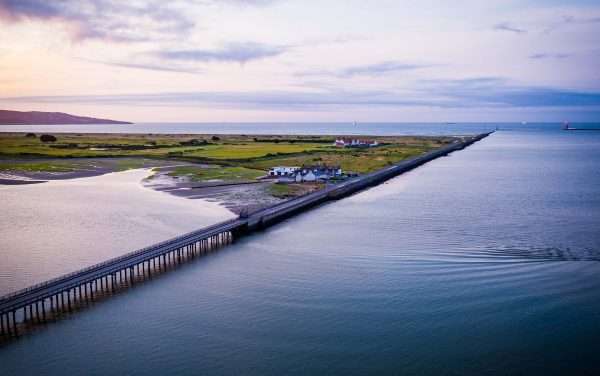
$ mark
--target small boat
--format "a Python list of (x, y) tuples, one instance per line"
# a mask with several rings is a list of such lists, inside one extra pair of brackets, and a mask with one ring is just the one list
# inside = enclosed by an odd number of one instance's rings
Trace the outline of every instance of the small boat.
[(569, 123), (565, 121), (564, 123), (563, 121), (564, 130), (568, 130), (571, 131), (575, 130), (584, 131), (600, 131), (600, 128), (576, 128), (570, 127)]
[(357, 126), (355, 125), (358, 125), (357, 121), (355, 121), (354, 120), (353, 125)]

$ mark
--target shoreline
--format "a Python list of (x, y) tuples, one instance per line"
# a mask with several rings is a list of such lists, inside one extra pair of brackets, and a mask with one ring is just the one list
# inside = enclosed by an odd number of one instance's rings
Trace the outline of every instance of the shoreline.
[[(148, 160), (146, 165), (140, 168), (148, 170), (148, 176), (137, 182), (142, 186), (160, 192), (167, 193), (176, 197), (191, 199), (202, 199), (217, 203), (236, 215), (245, 210), (252, 212), (283, 202), (287, 199), (270, 195), (268, 188), (276, 182), (271, 179), (255, 181), (221, 181), (207, 182), (191, 181), (184, 178), (176, 178), (168, 175), (174, 168), (182, 166), (194, 166), (190, 163), (175, 163), (173, 161)], [(95, 168), (85, 169), (79, 169), (69, 172), (19, 171), (0, 172), (0, 186), (11, 186), (39, 184), (54, 181), (69, 180), (92, 177), (132, 170), (116, 170), (114, 166), (98, 163)], [(318, 186), (310, 187), (305, 186), (306, 190), (301, 192), (308, 192), (319, 188)], [(98, 162), (93, 159), (85, 159), (86, 162), (91, 163)]]
[(0, 133), (0, 185), (18, 185), (39, 184), (44, 182), (98, 176), (109, 173), (141, 168), (151, 169), (153, 173), (141, 182), (144, 186), (180, 197), (193, 199), (200, 198), (219, 202), (235, 214), (243, 211), (254, 212), (322, 188), (324, 182), (277, 182), (276, 178), (268, 179), (268, 170), (276, 166), (333, 165), (344, 173), (341, 178), (365, 174), (465, 139), (464, 137), (430, 136), (362, 136), (352, 140), (362, 140), (364, 145), (377, 141), (374, 147), (340, 147), (333, 141), (350, 136), (307, 135), (209, 134), (174, 134), (166, 135), (144, 134), (94, 134), (56, 133), (56, 142), (42, 142), (36, 134), (17, 133)]

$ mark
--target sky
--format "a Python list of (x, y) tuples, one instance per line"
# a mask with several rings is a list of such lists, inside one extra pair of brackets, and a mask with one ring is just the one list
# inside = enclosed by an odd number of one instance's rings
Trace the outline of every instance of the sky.
[(516, 0), (493, 1), (311, 0), (0, 0), (0, 109), (53, 111), (138, 122), (270, 122), (352, 121), (375, 122), (520, 122), (600, 122), (600, 1)]

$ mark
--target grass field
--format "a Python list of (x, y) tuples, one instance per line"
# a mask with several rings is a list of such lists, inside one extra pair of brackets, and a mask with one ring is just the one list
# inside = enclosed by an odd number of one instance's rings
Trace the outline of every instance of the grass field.
[[(182, 166), (176, 167), (174, 171), (168, 172), (167, 175), (180, 177), (181, 176), (186, 176), (191, 181), (222, 181), (245, 180), (253, 180), (266, 173), (264, 171), (239, 167), (221, 166), (215, 165), (207, 167), (187, 166)], [(160, 172), (162, 168), (156, 168), (154, 172)]]
[[(121, 170), (144, 166), (148, 163), (136, 163), (136, 159), (154, 159), (180, 161), (221, 166), (210, 169), (186, 167), (173, 171), (174, 176), (188, 175), (197, 180), (224, 180), (253, 179), (262, 174), (270, 167), (282, 165), (322, 164), (341, 165), (343, 169), (365, 173), (445, 145), (453, 141), (453, 137), (435, 137), (401, 136), (385, 137), (361, 136), (361, 138), (377, 139), (385, 144), (379, 147), (363, 149), (345, 148), (336, 148), (331, 145), (335, 137), (327, 136), (182, 135), (120, 134), (54, 134), (58, 140), (53, 143), (43, 143), (37, 138), (25, 137), (25, 133), (0, 133), (0, 170), (58, 172), (76, 169), (77, 165), (68, 165), (69, 158), (120, 158), (124, 161), (115, 170)], [(48, 159), (60, 159), (66, 162), (46, 163)], [(16, 160), (20, 163), (10, 163)]]

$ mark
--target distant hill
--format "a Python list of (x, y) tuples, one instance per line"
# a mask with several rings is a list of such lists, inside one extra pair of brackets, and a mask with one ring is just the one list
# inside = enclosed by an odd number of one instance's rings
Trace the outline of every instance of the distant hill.
[(48, 112), (34, 111), (24, 112), (18, 111), (0, 110), (0, 125), (10, 125), (21, 124), (25, 125), (38, 124), (42, 125), (61, 124), (133, 124), (128, 122), (88, 117), (76, 116), (64, 113), (56, 112)]

